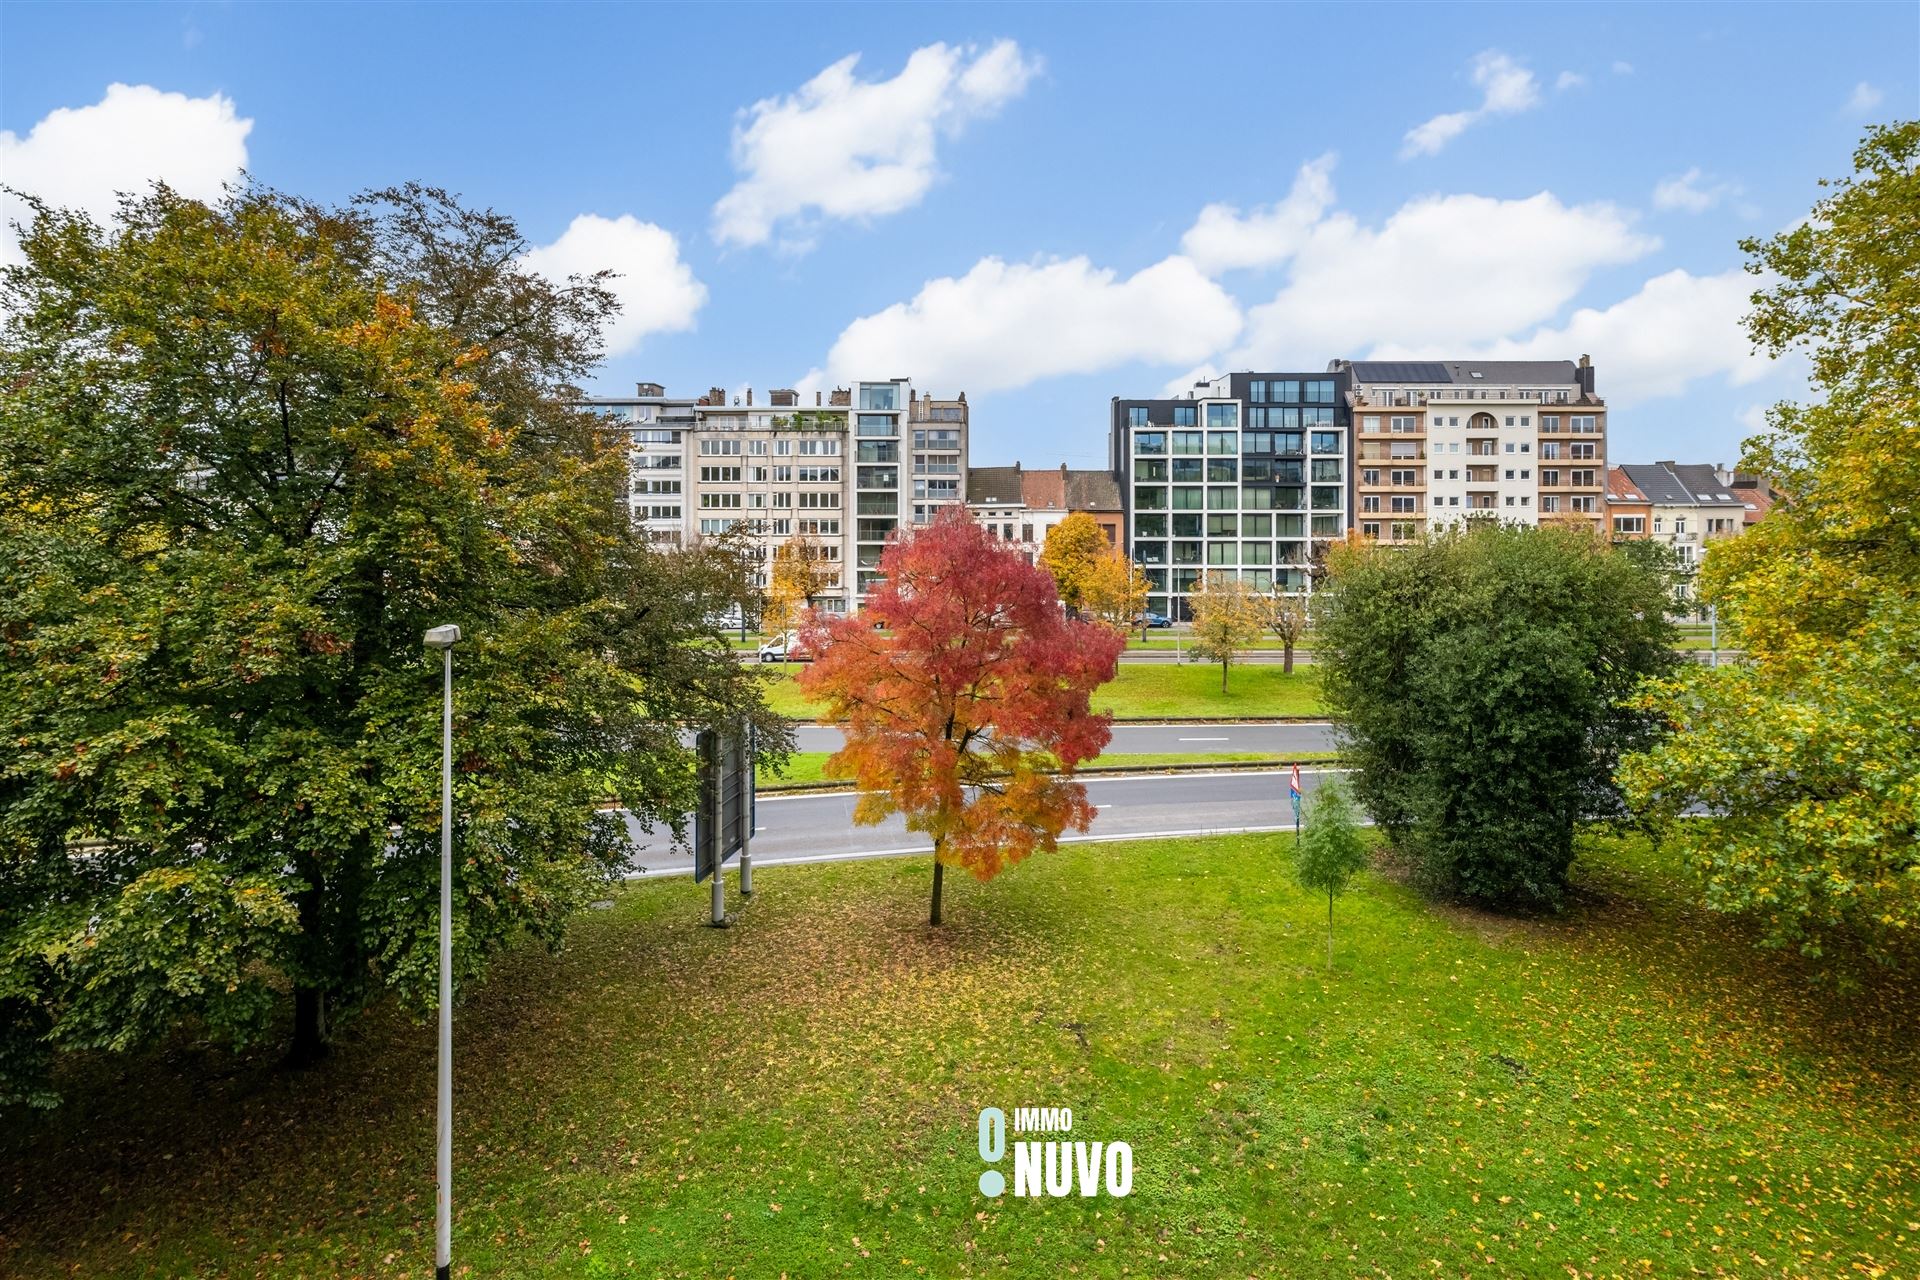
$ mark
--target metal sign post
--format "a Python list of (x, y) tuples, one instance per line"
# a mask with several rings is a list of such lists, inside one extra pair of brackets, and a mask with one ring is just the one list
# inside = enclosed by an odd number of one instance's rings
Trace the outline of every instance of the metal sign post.
[(753, 752), (747, 732), (724, 734), (704, 730), (696, 737), (699, 777), (698, 805), (694, 817), (693, 846), (695, 882), (712, 877), (710, 925), (726, 928), (723, 880), (725, 861), (737, 853), (742, 854), (743, 896), (751, 893), (750, 866), (747, 860), (754, 810)]

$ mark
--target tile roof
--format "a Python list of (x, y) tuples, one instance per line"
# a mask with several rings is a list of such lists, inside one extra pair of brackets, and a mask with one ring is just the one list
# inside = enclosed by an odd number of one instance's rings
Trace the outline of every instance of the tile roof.
[(971, 505), (1015, 505), (1023, 502), (1022, 468), (1017, 464), (1003, 467), (972, 467), (968, 469), (966, 502)]
[(1634, 502), (1648, 502), (1646, 496), (1638, 489), (1622, 467), (1615, 466), (1607, 468), (1606, 477), (1607, 497), (1609, 501)]
[(1684, 464), (1662, 462), (1653, 464), (1631, 464), (1618, 467), (1653, 503), (1669, 506), (1695, 506), (1744, 505), (1744, 498), (1717, 475), (1715, 467), (1709, 464)]

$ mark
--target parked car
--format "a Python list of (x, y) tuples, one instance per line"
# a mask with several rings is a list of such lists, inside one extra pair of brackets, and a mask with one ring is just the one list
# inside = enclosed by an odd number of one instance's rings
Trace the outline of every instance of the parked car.
[(1165, 615), (1154, 612), (1146, 612), (1135, 620), (1135, 625), (1143, 625), (1149, 628), (1166, 628), (1171, 626), (1171, 620)]
[(759, 661), (763, 663), (787, 661), (811, 661), (811, 654), (802, 652), (799, 646), (799, 632), (785, 631), (774, 635), (760, 645), (757, 652)]

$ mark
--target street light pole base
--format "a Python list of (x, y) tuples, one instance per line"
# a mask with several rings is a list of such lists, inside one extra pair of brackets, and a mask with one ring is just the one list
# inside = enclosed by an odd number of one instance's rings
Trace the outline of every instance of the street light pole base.
[(450, 1264), (443, 1264), (436, 1267), (435, 1276), (435, 1280), (449, 1280), (450, 1274)]
[(718, 928), (731, 928), (732, 920), (731, 916), (723, 916), (709, 921), (709, 927)]

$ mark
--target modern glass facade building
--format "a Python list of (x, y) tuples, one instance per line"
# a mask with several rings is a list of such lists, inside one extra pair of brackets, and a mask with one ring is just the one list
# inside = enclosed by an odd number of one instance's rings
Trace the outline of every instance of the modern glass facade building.
[(1186, 596), (1207, 572), (1235, 573), (1260, 593), (1303, 593), (1312, 544), (1342, 538), (1352, 523), (1349, 375), (1343, 371), (1305, 373), (1234, 373), (1196, 385), (1185, 398), (1112, 400), (1111, 462), (1120, 487), (1129, 550), (1150, 580), (1149, 609), (1177, 619), (1188, 617)]

